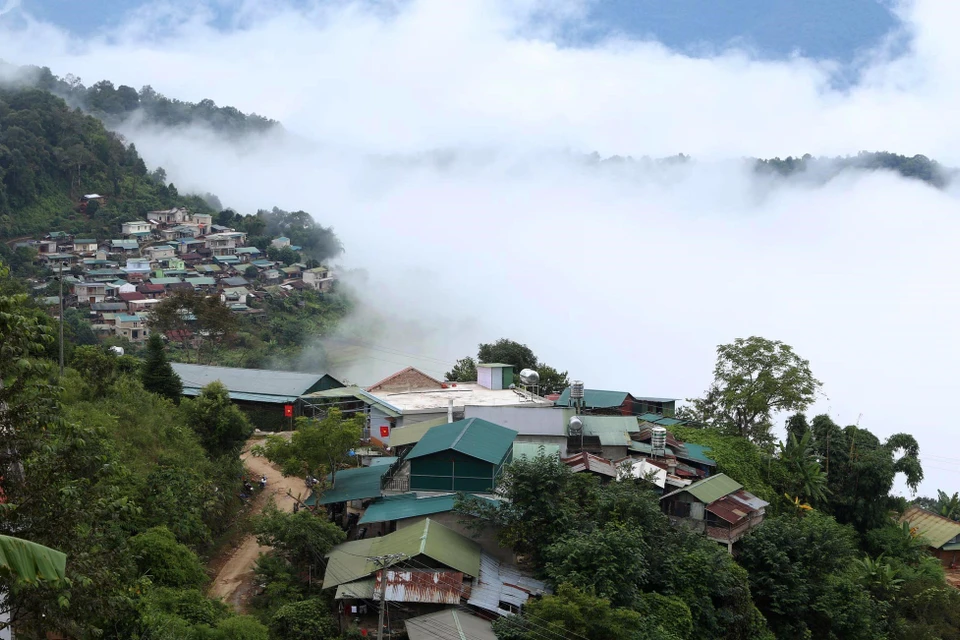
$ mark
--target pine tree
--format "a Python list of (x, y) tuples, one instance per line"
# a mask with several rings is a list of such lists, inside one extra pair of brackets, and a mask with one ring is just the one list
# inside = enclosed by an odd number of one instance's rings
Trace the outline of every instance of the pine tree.
[(167, 360), (163, 342), (159, 334), (154, 333), (150, 336), (147, 346), (147, 354), (142, 371), (141, 380), (143, 385), (146, 390), (166, 397), (179, 404), (182, 392), (182, 382)]

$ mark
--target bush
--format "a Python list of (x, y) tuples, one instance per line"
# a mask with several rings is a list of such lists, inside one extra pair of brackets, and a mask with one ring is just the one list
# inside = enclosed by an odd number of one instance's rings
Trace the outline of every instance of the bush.
[(270, 624), (270, 632), (275, 640), (331, 640), (339, 636), (338, 625), (328, 613), (328, 609), (324, 602), (317, 598), (286, 604), (279, 608), (272, 618)]
[(170, 587), (200, 587), (207, 579), (203, 567), (195, 553), (177, 541), (173, 534), (164, 525), (150, 529), (131, 538), (129, 543), (140, 571), (149, 575), (154, 584)]

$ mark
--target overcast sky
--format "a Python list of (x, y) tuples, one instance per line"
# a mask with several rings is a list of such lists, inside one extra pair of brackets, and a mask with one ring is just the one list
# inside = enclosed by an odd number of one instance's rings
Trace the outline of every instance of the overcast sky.
[[(276, 2), (250, 4), (233, 28), (209, 27), (206, 13), (161, 2), (104, 36), (78, 38), (36, 21), (0, 28), (0, 56), (14, 63), (48, 65), (57, 74), (75, 73), (88, 83), (104, 78), (191, 101), (205, 98), (277, 119), (310, 145), (270, 139), (233, 148), (197, 132), (127, 131), (150, 165), (162, 165), (179, 187), (213, 192), (242, 212), (270, 206), (307, 210), (339, 233), (347, 249), (342, 266), (367, 270), (366, 302), (399, 329), (363, 333), (369, 351), (354, 350), (350, 375), (365, 383), (411, 363), (440, 376), (457, 357), (475, 352), (477, 343), (504, 336), (527, 342), (542, 359), (595, 387), (682, 398), (700, 394), (709, 384), (716, 345), (753, 334), (786, 341), (809, 360), (827, 395), (817, 406), (843, 425), (858, 422), (881, 437), (903, 430), (919, 437), (927, 478), (922, 493), (960, 489), (960, 437), (951, 426), (958, 356), (958, 201), (955, 189), (941, 191), (887, 174), (852, 173), (822, 185), (774, 182), (750, 175), (737, 159), (744, 156), (843, 155), (871, 149), (923, 155), (960, 167), (960, 42), (952, 31), (960, 21), (960, 4), (923, 0), (899, 8), (910, 47), (895, 59), (881, 46), (858, 61), (862, 82), (843, 91), (830, 89), (837, 65), (828, 60), (760, 61), (736, 49), (693, 59), (650, 41), (606, 40), (588, 47), (557, 46), (553, 34), (583, 8), (572, 0), (411, 0), (387, 12), (340, 1), (309, 12)], [(588, 169), (572, 158), (593, 151), (639, 157), (690, 153), (697, 161), (677, 168)], [(417, 154), (436, 149), (456, 149), (458, 160), (448, 167), (387, 165), (369, 160), (371, 154)]]

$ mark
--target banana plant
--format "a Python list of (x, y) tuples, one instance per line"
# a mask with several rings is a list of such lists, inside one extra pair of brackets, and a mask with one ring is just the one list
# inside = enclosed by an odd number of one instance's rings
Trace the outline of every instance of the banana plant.
[(24, 582), (31, 583), (39, 581), (60, 582), (65, 579), (66, 555), (61, 552), (33, 542), (10, 536), (0, 535), (0, 568), (5, 569)]

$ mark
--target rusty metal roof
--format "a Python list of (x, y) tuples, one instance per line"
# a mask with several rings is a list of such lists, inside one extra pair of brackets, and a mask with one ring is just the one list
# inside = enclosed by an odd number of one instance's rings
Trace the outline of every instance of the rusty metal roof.
[[(392, 602), (408, 602), (458, 605), (464, 593), (463, 573), (457, 572), (387, 570), (385, 579), (386, 585), (385, 600)], [(383, 589), (384, 571), (378, 571), (373, 593), (375, 598), (380, 598)]]
[(467, 604), (495, 613), (510, 613), (500, 609), (501, 602), (522, 608), (530, 597), (552, 593), (543, 582), (522, 574), (517, 567), (502, 562), (486, 553), (482, 552), (479, 575), (474, 584)]
[(908, 522), (911, 528), (915, 528), (918, 535), (925, 539), (932, 548), (939, 548), (948, 543), (960, 534), (960, 523), (954, 521), (918, 507), (910, 507), (901, 518), (901, 522)]
[(727, 522), (734, 524), (742, 520), (757, 510), (749, 506), (728, 496), (724, 496), (706, 506), (706, 510)]
[(562, 462), (571, 468), (574, 473), (587, 471), (613, 477), (617, 476), (616, 468), (611, 461), (587, 452), (583, 452), (567, 458), (563, 458)]
[(751, 493), (744, 490), (740, 490), (728, 496), (756, 510), (761, 510), (770, 504)]

